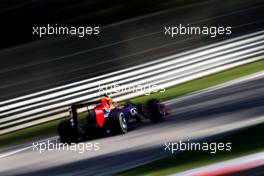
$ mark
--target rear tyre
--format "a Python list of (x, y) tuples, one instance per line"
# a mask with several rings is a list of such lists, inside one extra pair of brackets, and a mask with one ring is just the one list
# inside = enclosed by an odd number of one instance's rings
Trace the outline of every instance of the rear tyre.
[(148, 108), (149, 112), (149, 119), (154, 122), (160, 122), (164, 120), (165, 114), (163, 105), (161, 104), (159, 100), (155, 99), (152, 99), (146, 102), (146, 107)]
[(71, 121), (69, 120), (64, 120), (66, 121), (61, 121), (59, 124), (58, 129), (58, 133), (60, 137), (60, 141), (63, 143), (73, 143), (77, 142), (78, 136), (77, 132), (74, 129), (71, 124)]
[(127, 120), (125, 114), (121, 111), (112, 111), (111, 114), (112, 126), (112, 130), (114, 134), (123, 134), (127, 133), (128, 129)]

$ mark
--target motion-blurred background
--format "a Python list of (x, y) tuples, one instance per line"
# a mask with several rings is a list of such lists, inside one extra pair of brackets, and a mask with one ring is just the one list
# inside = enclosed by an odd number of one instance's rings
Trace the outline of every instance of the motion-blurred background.
[[(0, 160), (0, 175), (54, 175), (58, 174), (69, 175), (95, 175), (103, 173), (107, 175), (119, 172), (155, 160), (159, 161), (125, 172), (124, 175), (167, 175), (218, 162), (222, 166), (238, 165), (238, 172), (242, 171), (241, 167), (250, 165), (248, 158), (239, 158), (250, 154), (249, 159), (261, 159), (257, 162), (260, 169), (252, 171), (263, 175), (263, 132), (264, 78), (263, 74), (264, 66), (264, 0), (135, 0), (131, 1), (83, 0), (79, 1), (61, 0), (16, 0), (10, 1), (0, 0), (0, 117)], [(75, 103), (98, 100), (101, 96), (98, 90), (100, 84), (110, 85), (114, 82), (124, 84), (156, 84), (164, 86), (166, 90), (165, 94), (155, 93), (145, 97), (140, 94), (116, 94), (112, 97), (121, 101), (129, 100), (135, 103), (144, 103), (151, 98), (161, 99), (171, 110), (171, 115), (164, 123), (156, 124), (148, 123), (128, 134), (93, 140), (100, 143), (102, 147), (100, 151), (81, 155), (75, 152), (64, 153), (63, 151), (47, 152), (41, 155), (32, 150), (32, 142), (45, 141), (59, 142), (57, 127), (60, 120), (68, 117), (68, 107)], [(200, 152), (184, 152), (172, 156), (164, 152), (163, 145), (165, 141), (177, 141), (189, 139), (197, 141), (233, 142), (232, 152), (220, 152), (216, 155)], [(75, 36), (46, 36), (42, 38), (32, 34), (34, 26), (45, 26), (48, 24), (66, 26), (100, 26), (100, 35), (80, 38)], [(164, 35), (164, 26), (178, 26), (179, 24), (186, 25), (201, 26), (232, 27), (232, 34), (213, 37), (202, 35), (179, 35), (174, 38)], [(238, 161), (231, 161), (226, 164), (220, 162), (238, 157)], [(84, 117), (86, 109), (79, 113)], [(165, 160), (158, 160), (168, 156)]]
[[(1, 35), (2, 39), (6, 38), (5, 42), (0, 43), (1, 48), (5, 48), (29, 42), (29, 41), (38, 40), (38, 37), (32, 35), (32, 26), (42, 26), (48, 24), (56, 24), (72, 26), (84, 25), (103, 26), (114, 23), (151, 13), (183, 6), (184, 6), (198, 2), (194, 0), (168, 0), (164, 1), (160, 0), (135, 0), (131, 1), (115, 0), (110, 1), (104, 0), (83, 0), (79, 1), (63, 0), (59, 0), (55, 1), (51, 0), (32, 0), (28, 1), (24, 0), (20, 0), (8, 1), (2, 0), (0, 5)], [(203, 0), (198, 3), (204, 2), (209, 0)]]

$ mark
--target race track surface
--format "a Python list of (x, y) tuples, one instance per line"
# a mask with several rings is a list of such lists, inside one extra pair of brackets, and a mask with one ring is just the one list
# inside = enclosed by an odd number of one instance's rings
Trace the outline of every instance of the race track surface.
[(212, 135), (220, 135), (224, 132), (236, 129), (256, 123), (263, 122), (264, 118), (264, 74), (228, 85), (205, 91), (196, 94), (166, 102), (171, 109), (172, 115), (166, 119), (164, 123), (155, 124), (148, 122), (144, 125), (124, 135), (119, 135), (86, 142), (98, 142), (101, 148), (97, 151), (87, 151), (81, 154), (75, 151), (45, 151), (41, 153), (32, 150), (32, 148), (3, 157), (1, 157), (0, 164), (1, 166), (0, 175), (18, 175), (22, 174), (29, 175), (98, 175), (108, 175), (126, 168), (128, 168), (159, 158), (170, 155), (164, 151), (164, 143), (174, 141), (185, 140), (189, 139), (192, 140), (205, 137), (209, 140)]

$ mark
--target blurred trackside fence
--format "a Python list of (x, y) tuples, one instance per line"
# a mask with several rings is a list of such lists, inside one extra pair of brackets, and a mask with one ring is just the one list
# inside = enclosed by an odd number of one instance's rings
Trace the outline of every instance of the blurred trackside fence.
[[(4, 101), (0, 103), (1, 110), (0, 129), (0, 135), (45, 122), (61, 118), (68, 115), (68, 106), (74, 103), (86, 101), (95, 101), (101, 97), (101, 93), (99, 90), (99, 85), (110, 86), (114, 83), (118, 85), (134, 86), (139, 85), (158, 85), (167, 88), (173, 86), (208, 75), (245, 64), (264, 59), (264, 30), (258, 32), (224, 41), (166, 57), (150, 62), (96, 77), (65, 85)], [(113, 96), (116, 101), (119, 101), (143, 95), (148, 92), (141, 91), (139, 92), (133, 92), (128, 94), (123, 92), (115, 93)], [(87, 109), (84, 108), (79, 110), (82, 112)]]

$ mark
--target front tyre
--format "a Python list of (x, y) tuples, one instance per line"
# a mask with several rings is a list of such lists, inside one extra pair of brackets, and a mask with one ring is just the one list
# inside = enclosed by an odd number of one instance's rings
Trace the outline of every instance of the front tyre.
[(159, 100), (155, 99), (150, 99), (152, 100), (147, 101), (146, 106), (148, 109), (149, 115), (149, 119), (154, 122), (159, 122), (163, 121), (166, 113), (165, 112), (164, 105), (161, 104)]

